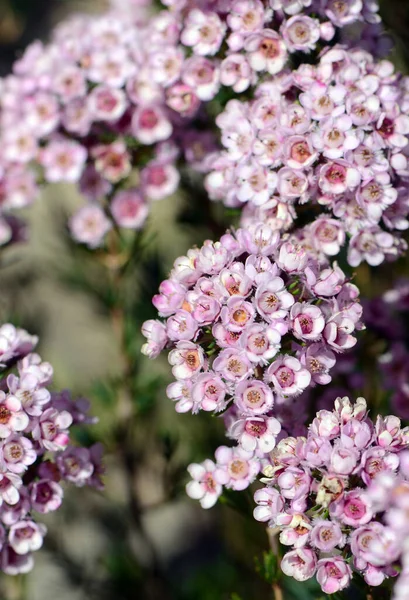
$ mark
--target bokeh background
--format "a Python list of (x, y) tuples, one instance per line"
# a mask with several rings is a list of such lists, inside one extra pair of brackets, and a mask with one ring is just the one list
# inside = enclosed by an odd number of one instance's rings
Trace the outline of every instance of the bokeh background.
[[(92, 401), (92, 413), (99, 416), (99, 423), (89, 429), (89, 441), (100, 440), (106, 445), (106, 491), (102, 493), (86, 489), (68, 489), (63, 509), (44, 519), (49, 529), (44, 548), (36, 554), (36, 569), (28, 577), (0, 577), (0, 599), (13, 600), (239, 600), (268, 599), (272, 592), (259, 573), (254, 559), (269, 547), (264, 527), (225, 504), (206, 512), (184, 495), (185, 465), (209, 457), (222, 441), (223, 428), (216, 417), (177, 415), (163, 391), (169, 380), (167, 364), (159, 359), (153, 363), (139, 357), (133, 373), (131, 403), (118, 392), (117, 382), (124, 370), (124, 358), (115, 328), (115, 320), (103, 295), (106, 271), (70, 242), (65, 230), (66, 218), (81, 201), (73, 187), (50, 185), (25, 215), (30, 224), (30, 242), (10, 249), (0, 269), (0, 322), (11, 321), (41, 336), (40, 354), (55, 367), (55, 388), (68, 388)], [(148, 240), (128, 287), (129, 301), (137, 322), (154, 315), (149, 299), (177, 256), (215, 234), (202, 217), (209, 208), (202, 197), (185, 192), (155, 205), (144, 239)], [(13, 61), (34, 38), (45, 39), (53, 26), (72, 12), (91, 12), (105, 9), (104, 0), (0, 0), (0, 76), (9, 73)], [(395, 63), (406, 72), (409, 61), (409, 0), (382, 0), (383, 17), (396, 40)], [(302, 591), (286, 581), (285, 599), (319, 600), (323, 594), (303, 584)], [(359, 273), (369, 296), (378, 285), (367, 268)], [(141, 343), (138, 331), (131, 331), (136, 357)], [(251, 497), (242, 496), (243, 510), (250, 514)], [(405, 272), (407, 265), (402, 261), (394, 270)], [(394, 274), (387, 268), (389, 280)]]

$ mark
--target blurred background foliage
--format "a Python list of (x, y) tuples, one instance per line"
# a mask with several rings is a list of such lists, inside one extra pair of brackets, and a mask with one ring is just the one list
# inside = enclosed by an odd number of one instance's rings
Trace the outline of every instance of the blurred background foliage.
[[(91, 399), (93, 414), (99, 416), (99, 423), (81, 434), (81, 442), (102, 441), (106, 448), (106, 490), (103, 494), (87, 489), (69, 490), (62, 510), (44, 519), (49, 529), (44, 549), (36, 555), (36, 568), (28, 577), (0, 578), (0, 598), (7, 600), (249, 600), (271, 598), (277, 565), (270, 552), (265, 528), (251, 519), (251, 496), (241, 495), (239, 501), (230, 495), (217, 507), (207, 512), (185, 497), (186, 465), (212, 455), (216, 447), (224, 441), (221, 423), (208, 415), (177, 415), (163, 391), (170, 380), (167, 364), (162, 358), (152, 363), (140, 355), (140, 324), (155, 315), (150, 299), (178, 255), (207, 238), (216, 238), (234, 216), (223, 214), (221, 207), (213, 206), (187, 182), (182, 193), (154, 205), (148, 226), (142, 235), (114, 240), (106, 252), (91, 253), (71, 242), (65, 228), (66, 218), (82, 200), (71, 186), (49, 186), (26, 215), (31, 227), (29, 243), (9, 250), (0, 260), (0, 322), (11, 321), (41, 336), (40, 354), (55, 367), (55, 388), (68, 388)], [(73, 11), (92, 12), (105, 7), (104, 0), (0, 0), (0, 74), (8, 74), (13, 61), (34, 38), (46, 39), (51, 27)], [(409, 61), (409, 2), (405, 0), (382, 0), (382, 14), (396, 40), (395, 63), (406, 72)], [(391, 266), (377, 268), (376, 274), (368, 267), (361, 267), (356, 280), (368, 297), (390, 284), (398, 273), (407, 273), (408, 262), (404, 260)], [(298, 586), (293, 580), (282, 581), (285, 600), (320, 600), (325, 598), (314, 584)], [(347, 597), (359, 599), (359, 592), (353, 587)]]

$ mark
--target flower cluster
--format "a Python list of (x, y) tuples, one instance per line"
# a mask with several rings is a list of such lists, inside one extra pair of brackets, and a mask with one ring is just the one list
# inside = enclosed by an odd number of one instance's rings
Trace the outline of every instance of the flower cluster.
[(80, 15), (58, 25), (49, 44), (34, 42), (14, 65), (13, 74), (1, 80), (0, 118), (2, 147), (0, 155), (0, 194), (2, 209), (0, 224), (0, 245), (18, 239), (8, 212), (29, 205), (38, 194), (38, 185), (43, 182), (68, 182), (76, 184), (88, 201), (70, 220), (70, 230), (74, 239), (93, 248), (99, 246), (113, 225), (130, 229), (140, 229), (148, 216), (150, 202), (171, 195), (178, 187), (179, 173), (175, 165), (180, 152), (196, 170), (205, 171), (209, 153), (215, 148), (210, 132), (197, 130), (192, 124), (202, 102), (211, 102), (223, 84), (239, 94), (256, 83), (264, 73), (272, 75), (282, 72), (293, 52), (310, 53), (320, 41), (328, 43), (338, 31), (360, 23), (365, 26), (360, 38), (379, 33), (378, 7), (374, 0), (273, 0), (269, 3), (258, 0), (235, 0), (227, 13), (223, 2), (205, 2), (190, 10), (185, 1), (164, 1), (171, 8), (148, 18), (145, 2), (126, 2), (99, 16)]
[(238, 460), (236, 454), (246, 458), (248, 465), (244, 470), (246, 486), (259, 470), (250, 468), (272, 450), (281, 427), (291, 428), (295, 413), (301, 414), (296, 398), (310, 386), (329, 384), (331, 380), (330, 370), (336, 362), (336, 354), (352, 348), (356, 342), (353, 332), (360, 327), (361, 307), (358, 300), (359, 291), (346, 277), (338, 265), (322, 267), (303, 249), (280, 239), (279, 234), (263, 224), (225, 235), (216, 243), (206, 242), (201, 249), (191, 249), (187, 256), (176, 259), (170, 278), (162, 283), (152, 302), (166, 321), (152, 320), (145, 322), (142, 330), (148, 341), (141, 350), (153, 359), (167, 346), (170, 350), (168, 357), (176, 381), (167, 387), (167, 396), (176, 402), (177, 412), (223, 411), (228, 437), (238, 441), (239, 447), (235, 449), (219, 449), (216, 455), (219, 465), (224, 464), (224, 474), (219, 482), (238, 489), (236, 481), (228, 483), (223, 479), (229, 462)]
[[(210, 99), (217, 92), (217, 85), (208, 87), (206, 93), (195, 85), (201, 69), (195, 58), (188, 58), (179, 41), (181, 29), (180, 17), (164, 11), (149, 19), (143, 17), (138, 6), (99, 15), (79, 15), (57, 26), (50, 44), (33, 43), (13, 66), (13, 74), (1, 80), (0, 119), (1, 128), (0, 177), (0, 195), (3, 215), (30, 204), (37, 196), (39, 183), (67, 182), (76, 184), (88, 201), (70, 220), (70, 230), (74, 239), (92, 248), (100, 245), (113, 224), (128, 229), (141, 229), (149, 212), (149, 203), (172, 194), (179, 183), (179, 173), (175, 165), (180, 147), (186, 149), (187, 159), (192, 160), (198, 170), (204, 153), (201, 144), (208, 145), (208, 135), (190, 131), (187, 126), (197, 111), (202, 99)], [(14, 231), (5, 215), (0, 224), (0, 244), (9, 242)]]
[(96, 420), (87, 416), (88, 401), (84, 399), (73, 400), (67, 390), (60, 393), (53, 393), (48, 390), (53, 374), (52, 366), (32, 351), (37, 343), (36, 337), (7, 324), (0, 327), (0, 358), (2, 373), (0, 396), (0, 569), (10, 575), (28, 572), (34, 566), (32, 552), (41, 548), (47, 527), (37, 521), (36, 513), (42, 515), (58, 509), (63, 499), (62, 482), (69, 482), (77, 486), (90, 485), (101, 489), (101, 447), (97, 444), (88, 449), (70, 445), (69, 429), (72, 425), (92, 423)]
[(372, 560), (377, 565), (383, 565), (385, 561), (385, 552), (387, 552), (388, 562), (395, 562), (400, 568), (400, 576), (394, 586), (393, 600), (404, 600), (408, 597), (409, 589), (409, 555), (408, 542), (409, 532), (407, 515), (409, 507), (409, 452), (402, 452), (400, 459), (399, 473), (384, 471), (375, 478), (369, 487), (367, 494), (372, 510), (377, 513), (383, 513), (382, 518), (383, 525), (378, 526), (383, 535), (380, 540), (377, 535), (372, 536), (368, 545)]
[(289, 230), (297, 216), (310, 223), (297, 232), (298, 240), (321, 256), (336, 256), (349, 238), (348, 263), (355, 268), (364, 260), (371, 265), (378, 265), (388, 258), (396, 257), (406, 246), (399, 233), (409, 228), (409, 174), (407, 157), (409, 126), (409, 80), (394, 72), (393, 65), (386, 61), (376, 63), (371, 55), (362, 50), (346, 50), (341, 47), (335, 47), (323, 53), (317, 66), (304, 65), (282, 77), (262, 83), (255, 91), (255, 98), (250, 102), (230, 101), (216, 120), (221, 132), (224, 149), (209, 160), (210, 171), (206, 179), (206, 187), (212, 199), (221, 200), (228, 206), (245, 206), (242, 217), (242, 226), (262, 220), (277, 230)]
[(378, 417), (375, 423), (368, 419), (366, 401), (359, 397), (354, 405), (346, 397), (337, 399), (333, 411), (319, 411), (310, 426), (307, 437), (282, 439), (271, 454), (271, 464), (264, 468), (266, 486), (255, 492), (256, 507), (253, 513), (256, 519), (279, 529), (281, 544), (293, 547), (282, 559), (281, 567), (284, 573), (302, 582), (316, 575), (324, 593), (331, 594), (347, 587), (351, 580), (352, 568), (361, 574), (370, 586), (379, 586), (387, 576), (396, 576), (397, 546), (394, 532), (376, 518), (376, 510), (366, 489), (377, 477), (394, 475), (398, 470), (402, 451), (409, 447), (409, 428), (401, 428), (400, 420), (395, 416)]

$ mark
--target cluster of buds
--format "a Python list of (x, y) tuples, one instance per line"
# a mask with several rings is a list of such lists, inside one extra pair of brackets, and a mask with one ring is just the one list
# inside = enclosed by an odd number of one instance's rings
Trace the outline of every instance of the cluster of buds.
[(281, 440), (271, 454), (270, 464), (264, 468), (265, 487), (255, 492), (256, 507), (254, 511), (255, 518), (278, 530), (281, 544), (293, 547), (282, 559), (281, 566), (284, 573), (303, 582), (315, 575), (324, 593), (331, 594), (346, 588), (350, 583), (353, 569), (362, 575), (369, 586), (379, 586), (386, 578), (397, 574), (396, 566), (399, 557), (397, 535), (388, 525), (384, 525), (376, 516), (377, 508), (373, 501), (378, 494), (368, 492), (380, 477), (394, 477), (409, 445), (409, 428), (401, 428), (401, 421), (395, 416), (379, 417), (374, 424), (367, 415), (366, 401), (359, 397), (354, 405), (346, 397), (337, 399), (333, 411), (319, 411), (309, 428), (307, 437), (289, 438)]
[(78, 486), (90, 485), (102, 489), (101, 445), (97, 444), (89, 448), (71, 446), (69, 431), (72, 425), (92, 423), (96, 420), (86, 415), (90, 404), (84, 399), (73, 400), (67, 390), (60, 393), (53, 393), (48, 390), (53, 374), (52, 366), (33, 351), (38, 339), (24, 331), (7, 324), (0, 327), (0, 362), (2, 370), (0, 392), (0, 570), (11, 575), (28, 572), (33, 566), (33, 552), (41, 547), (47, 530), (43, 524), (37, 522), (37, 517), (58, 509), (63, 501), (63, 483), (68, 482)]
[(358, 300), (359, 290), (349, 281), (336, 263), (323, 267), (303, 249), (281, 239), (279, 234), (263, 224), (224, 235), (218, 243), (205, 242), (202, 248), (190, 250), (187, 256), (176, 259), (169, 278), (161, 284), (153, 303), (165, 321), (151, 320), (144, 324), (142, 330), (148, 341), (141, 350), (153, 359), (165, 348), (170, 350), (168, 357), (176, 381), (167, 387), (167, 396), (176, 402), (177, 412), (200, 411), (223, 412), (228, 437), (237, 441), (239, 446), (235, 449), (220, 449), (215, 453), (219, 466), (237, 462), (239, 455), (249, 464), (228, 483), (222, 475), (219, 482), (238, 490), (237, 482), (248, 485), (257, 473), (259, 463), (274, 447), (282, 426), (289, 435), (298, 410), (296, 397), (311, 386), (328, 384), (331, 380), (330, 372), (336, 361), (336, 355), (352, 348), (356, 342), (354, 331), (362, 327), (360, 320), (362, 310)]
[(261, 84), (255, 91), (255, 99), (250, 102), (230, 101), (216, 120), (221, 132), (224, 149), (208, 161), (212, 171), (207, 175), (206, 186), (211, 197), (230, 206), (245, 206), (242, 217), (242, 226), (260, 220), (281, 231), (289, 229), (297, 217), (304, 213), (310, 223), (296, 233), (299, 240), (319, 255), (336, 256), (349, 238), (348, 263), (355, 268), (364, 260), (374, 266), (399, 255), (406, 245), (400, 238), (400, 232), (409, 228), (409, 173), (407, 156), (409, 125), (409, 80), (394, 72), (394, 66), (388, 61), (375, 62), (372, 56), (363, 50), (346, 50), (341, 47), (335, 47), (324, 52), (316, 66), (304, 65), (282, 77)]

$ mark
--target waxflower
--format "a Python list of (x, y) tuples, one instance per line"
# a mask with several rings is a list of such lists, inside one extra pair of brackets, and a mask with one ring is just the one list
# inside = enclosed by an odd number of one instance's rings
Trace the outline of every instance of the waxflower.
[[(33, 568), (34, 562), (32, 553), (40, 549), (47, 531), (44, 525), (36, 521), (35, 513), (44, 514), (57, 510), (61, 506), (64, 494), (63, 485), (67, 480), (79, 485), (91, 485), (100, 489), (101, 458), (100, 449), (73, 448), (70, 441), (70, 428), (72, 424), (92, 423), (96, 421), (86, 415), (89, 405), (85, 399), (73, 400), (67, 390), (61, 393), (51, 392), (46, 388), (51, 384), (53, 370), (50, 364), (42, 361), (41, 357), (33, 351), (38, 339), (24, 331), (5, 323), (0, 329), (3, 351), (2, 370), (8, 369), (8, 373), (0, 373), (2, 391), (0, 395), (0, 517), (2, 524), (0, 531), (0, 567), (6, 574), (15, 575), (27, 572)], [(86, 456), (86, 475), (80, 483), (71, 477), (68, 468), (64, 469), (62, 464), (64, 453), (71, 456), (71, 462), (65, 460), (65, 466), (70, 468), (72, 473), (79, 461), (73, 460), (75, 453), (83, 451)]]
[[(407, 535), (403, 513), (409, 505), (407, 474), (409, 474), (408, 441), (398, 419), (392, 416), (377, 420), (379, 432), (391, 431), (384, 447), (380, 447), (374, 434), (375, 426), (368, 416), (364, 399), (360, 397), (354, 405), (346, 397), (336, 399), (334, 409), (320, 411), (304, 437), (281, 439), (270, 454), (263, 468), (265, 488), (256, 491), (254, 498), (257, 505), (253, 516), (280, 533), (280, 542), (292, 547), (283, 557), (281, 567), (284, 573), (302, 582), (315, 574), (324, 594), (331, 594), (349, 587), (352, 576), (352, 567), (361, 574), (369, 585), (378, 586), (388, 577), (397, 575), (395, 565), (404, 552), (402, 543)], [(381, 522), (376, 513), (385, 513)]]
[[(222, 201), (228, 206), (241, 207), (245, 204), (241, 224), (247, 226), (262, 219), (274, 229), (282, 232), (288, 230), (307, 202), (315, 210), (308, 213), (307, 224), (292, 234), (299, 245), (314, 251), (319, 259), (337, 255), (344, 245), (348, 244), (348, 263), (355, 267), (365, 260), (373, 267), (402, 254), (407, 247), (400, 233), (407, 228), (406, 221), (408, 206), (404, 206), (402, 192), (407, 186), (407, 162), (402, 151), (408, 146), (409, 121), (402, 107), (406, 105), (407, 83), (388, 62), (379, 63), (365, 50), (336, 46), (323, 51), (316, 65), (302, 64), (299, 68), (276, 79), (271, 78), (255, 86), (253, 98), (247, 101), (230, 100), (216, 121), (221, 133), (222, 149), (212, 155), (207, 164), (206, 189), (212, 199)], [(301, 51), (307, 52), (314, 47), (322, 33), (318, 21), (304, 13), (290, 11), (291, 17), (284, 19), (279, 32), (261, 28), (245, 37), (244, 44), (250, 64), (255, 71), (276, 73), (282, 70), (288, 52)], [(360, 2), (327, 3), (326, 15), (338, 28), (354, 21), (363, 7)]]

